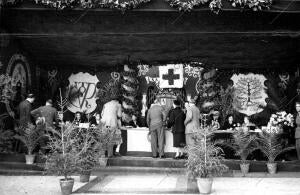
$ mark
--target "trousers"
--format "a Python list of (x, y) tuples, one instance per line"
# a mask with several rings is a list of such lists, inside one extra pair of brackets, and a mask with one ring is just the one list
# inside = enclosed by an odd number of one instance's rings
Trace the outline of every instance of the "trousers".
[(153, 156), (157, 156), (158, 153), (160, 155), (158, 156), (163, 156), (164, 154), (165, 135), (165, 133), (163, 127), (157, 127), (157, 128), (150, 131), (151, 137), (151, 146), (152, 154)]
[(297, 154), (298, 160), (300, 160), (300, 138), (296, 138), (296, 143), (295, 143)]

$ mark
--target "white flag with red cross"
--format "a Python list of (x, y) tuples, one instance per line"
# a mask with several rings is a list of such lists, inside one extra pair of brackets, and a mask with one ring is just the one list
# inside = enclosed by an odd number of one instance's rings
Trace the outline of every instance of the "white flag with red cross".
[(162, 88), (182, 88), (184, 79), (183, 76), (183, 65), (181, 64), (169, 64), (165, 66), (159, 66), (159, 87)]

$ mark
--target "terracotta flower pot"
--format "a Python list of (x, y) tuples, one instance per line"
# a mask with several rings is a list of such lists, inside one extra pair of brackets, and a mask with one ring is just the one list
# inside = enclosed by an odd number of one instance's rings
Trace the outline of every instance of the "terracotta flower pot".
[(82, 171), (80, 175), (80, 182), (89, 182), (90, 177), (91, 173), (90, 169), (89, 171)]
[(60, 179), (60, 183), (61, 191), (62, 195), (68, 195), (72, 193), (72, 191), (74, 183), (74, 179), (72, 178), (71, 178), (67, 180), (63, 179)]
[(26, 163), (27, 164), (33, 164), (35, 159), (35, 155), (25, 155)]
[(241, 163), (240, 166), (241, 171), (244, 176), (248, 173), (249, 173), (249, 169), (250, 165), (249, 163)]
[(197, 179), (197, 183), (200, 194), (210, 194), (211, 192), (213, 180), (213, 178), (195, 178)]
[(267, 167), (269, 175), (270, 174), (276, 174), (277, 170), (277, 163), (267, 163)]

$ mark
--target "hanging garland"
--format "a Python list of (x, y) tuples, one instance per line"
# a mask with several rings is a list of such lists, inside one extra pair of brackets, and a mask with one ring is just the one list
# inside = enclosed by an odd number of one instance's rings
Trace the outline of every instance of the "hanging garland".
[(136, 77), (138, 74), (137, 70), (133, 69), (128, 67), (128, 65), (124, 65), (123, 79), (122, 82), (121, 87), (122, 85), (123, 97), (122, 108), (124, 113), (125, 119), (124, 117), (125, 122), (130, 122), (132, 119), (132, 115), (136, 113), (138, 109), (137, 106), (137, 100), (136, 100), (139, 83)]
[[(222, 0), (191, 0), (187, 1), (177, 0), (166, 0), (170, 5), (172, 7), (176, 8), (180, 11), (190, 11), (194, 9), (192, 8), (199, 6), (199, 5), (209, 3), (209, 7), (211, 11), (217, 14), (219, 13), (219, 12), (222, 8)], [(231, 2), (233, 7), (237, 7), (238, 6), (242, 8), (243, 9), (251, 9), (255, 11), (266, 9), (270, 9), (271, 3), (272, 5), (272, 0), (229, 0), (229, 2)]]
[(127, 10), (133, 9), (138, 7), (139, 5), (150, 2), (152, 0), (130, 0), (122, 2), (119, 2), (119, 0), (37, 0), (34, 2), (42, 4), (58, 9), (65, 9), (69, 8), (71, 9), (75, 7), (84, 8), (108, 8), (120, 10), (124, 12)]
[(242, 8), (243, 9), (252, 9), (254, 11), (259, 11), (265, 9), (270, 9), (271, 3), (272, 5), (272, 0), (230, 0), (230, 3), (231, 1), (233, 7), (237, 7), (238, 6)]

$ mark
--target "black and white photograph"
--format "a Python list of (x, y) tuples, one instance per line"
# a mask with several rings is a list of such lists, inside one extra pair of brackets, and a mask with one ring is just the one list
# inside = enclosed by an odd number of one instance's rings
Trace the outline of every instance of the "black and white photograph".
[(236, 195), (300, 195), (300, 0), (0, 0), (0, 195), (71, 195), (162, 194), (166, 195), (189, 194)]

